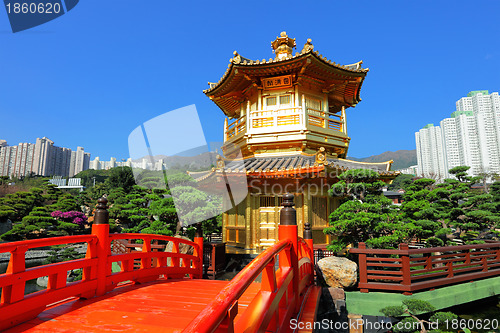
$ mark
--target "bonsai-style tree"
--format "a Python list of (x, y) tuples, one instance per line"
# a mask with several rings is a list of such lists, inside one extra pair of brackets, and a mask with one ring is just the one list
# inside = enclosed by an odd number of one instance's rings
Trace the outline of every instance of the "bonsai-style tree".
[(378, 173), (372, 170), (364, 169), (357, 169), (344, 172), (339, 177), (339, 181), (328, 191), (331, 196), (343, 197), (344, 201), (330, 216), (330, 226), (323, 231), (337, 237), (329, 247), (334, 251), (340, 251), (350, 244), (355, 245), (360, 242), (365, 242), (369, 247), (384, 248), (396, 248), (399, 243), (409, 241), (416, 233), (418, 229), (414, 224), (402, 222), (397, 206), (393, 205), (391, 200), (383, 196), (381, 189), (385, 184), (379, 177)]
[[(457, 315), (450, 312), (438, 312), (432, 315), (429, 319), (429, 322), (418, 317), (422, 314), (434, 312), (435, 308), (428, 302), (417, 299), (407, 299), (401, 302), (403, 304), (396, 306), (391, 306), (381, 309), (380, 312), (389, 317), (398, 317), (402, 319), (397, 324), (393, 325), (393, 331), (396, 333), (410, 333), (417, 332), (426, 333), (430, 325), (432, 325), (432, 332), (445, 332), (449, 329), (445, 326), (453, 320), (458, 318)], [(438, 329), (433, 329), (436, 325)]]

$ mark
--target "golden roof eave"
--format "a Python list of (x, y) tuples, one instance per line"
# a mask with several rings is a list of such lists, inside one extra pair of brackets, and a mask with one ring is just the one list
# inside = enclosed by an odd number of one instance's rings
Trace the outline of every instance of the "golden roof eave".
[(322, 72), (324, 77), (343, 82), (344, 86), (340, 85), (339, 91), (332, 93), (343, 94), (348, 93), (350, 98), (338, 100), (339, 103), (345, 103), (347, 107), (356, 105), (361, 100), (359, 96), (360, 87), (369, 69), (361, 67), (362, 61), (349, 65), (339, 65), (323, 56), (316, 51), (308, 50), (280, 60), (279, 59), (259, 60), (254, 61), (240, 56), (236, 51), (230, 61), (226, 71), (220, 80), (216, 83), (210, 83), (210, 88), (203, 92), (216, 103), (228, 117), (234, 117), (238, 112), (240, 100), (233, 96), (229, 99), (228, 92), (233, 92), (238, 89), (242, 91), (252, 85), (256, 85), (255, 81), (259, 81), (261, 77), (281, 75), (287, 73), (294, 73), (299, 75), (300, 70), (307, 71), (307, 67), (313, 67)]
[(249, 66), (264, 67), (268, 65), (274, 66), (283, 65), (294, 59), (306, 58), (308, 56), (312, 56), (327, 65), (340, 70), (345, 71), (350, 74), (361, 73), (366, 74), (369, 70), (369, 68), (362, 68), (361, 65), (364, 61), (360, 61), (349, 65), (341, 65), (334, 62), (321, 55), (318, 51), (309, 50), (309, 51), (301, 53), (297, 53), (293, 56), (281, 60), (277, 59), (261, 60), (252, 60), (241, 57), (236, 51), (234, 57), (230, 59), (228, 67), (226, 71), (219, 81), (215, 83), (210, 82), (210, 87), (202, 91), (207, 95), (213, 92), (222, 86), (224, 82), (230, 74), (233, 67), (240, 66)]

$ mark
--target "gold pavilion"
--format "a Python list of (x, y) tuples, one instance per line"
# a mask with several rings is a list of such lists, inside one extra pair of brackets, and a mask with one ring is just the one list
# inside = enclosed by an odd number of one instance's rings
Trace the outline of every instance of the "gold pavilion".
[[(346, 160), (350, 139), (347, 132), (346, 110), (360, 102), (360, 89), (369, 69), (361, 67), (362, 61), (348, 65), (336, 64), (315, 51), (309, 38), (301, 51), (293, 54), (297, 42), (283, 31), (271, 44), (276, 57), (270, 59), (252, 60), (243, 57), (235, 51), (227, 70), (219, 81), (210, 85), (204, 92), (225, 114), (223, 156), (211, 172), (189, 173), (200, 182), (210, 177), (246, 175), (248, 183), (248, 194), (245, 200), (223, 214), (223, 241), (230, 245), (253, 249), (262, 249), (275, 243), (278, 239), (279, 214), (283, 193), (294, 193), (299, 234), (302, 234), (304, 222), (311, 224), (315, 244), (329, 244), (330, 236), (323, 234), (323, 229), (328, 226), (328, 218), (331, 212), (339, 206), (339, 198), (329, 197), (327, 191), (337, 180), (336, 176), (348, 169), (367, 168), (375, 170), (389, 183), (398, 173), (390, 170), (392, 161), (380, 163), (365, 163)], [(236, 168), (230, 164), (236, 159), (243, 162)]]

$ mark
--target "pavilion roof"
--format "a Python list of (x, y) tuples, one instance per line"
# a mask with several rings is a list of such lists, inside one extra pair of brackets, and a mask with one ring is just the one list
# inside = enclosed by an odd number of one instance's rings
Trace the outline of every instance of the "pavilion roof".
[(361, 84), (369, 69), (361, 67), (362, 61), (348, 65), (340, 65), (324, 57), (318, 51), (314, 51), (311, 43), (310, 47), (306, 47), (299, 53), (285, 57), (281, 59), (275, 58), (259, 60), (252, 60), (243, 57), (235, 51), (234, 56), (230, 59), (228, 67), (221, 79), (215, 83), (209, 82), (210, 87), (204, 91), (223, 111), (228, 117), (235, 117), (239, 112), (240, 104), (244, 101), (246, 92), (253, 87), (261, 85), (261, 78), (292, 74), (297, 79), (308, 80), (321, 86), (321, 91), (329, 93), (329, 105), (338, 111), (343, 106), (347, 107), (354, 106), (361, 100), (359, 94)]
[(398, 175), (399, 171), (391, 171), (390, 168), (393, 161), (379, 162), (369, 163), (337, 158), (329, 158), (323, 163), (317, 163), (315, 159), (315, 155), (308, 155), (303, 154), (299, 155), (268, 157), (253, 157), (245, 159), (225, 161), (224, 166), (207, 171), (197, 172), (188, 172), (198, 183), (214, 174), (225, 172), (227, 174), (236, 173), (240, 174), (245, 173), (250, 176), (261, 176), (265, 177), (270, 176), (284, 176), (298, 174), (324, 171), (325, 169), (336, 170), (343, 172), (352, 169), (370, 169), (379, 173), (381, 177), (394, 177)]

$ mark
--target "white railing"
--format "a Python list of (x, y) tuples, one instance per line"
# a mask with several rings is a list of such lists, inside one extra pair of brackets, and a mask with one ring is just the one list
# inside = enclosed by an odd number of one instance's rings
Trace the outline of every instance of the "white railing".
[(292, 107), (288, 108), (284, 108), (275, 110), (263, 110), (251, 111), (249, 115), (249, 133), (262, 133), (278, 131), (299, 130), (304, 128), (304, 120), (302, 108), (296, 107)]
[(244, 116), (226, 125), (225, 132), (225, 139), (228, 140), (243, 133), (254, 134), (303, 130), (319, 131), (324, 133), (326, 131), (334, 131), (343, 132), (345, 127), (344, 120), (341, 115), (331, 113), (310, 108), (296, 107), (290, 107), (273, 110), (258, 110), (249, 112), (248, 117)]
[(225, 128), (225, 141), (226, 141), (242, 133), (246, 133), (246, 116), (244, 116), (240, 118), (235, 120), (231, 123), (226, 125)]
[(344, 122), (341, 115), (331, 113), (323, 111), (310, 108), (307, 108), (307, 124), (312, 126), (343, 132), (344, 130)]

